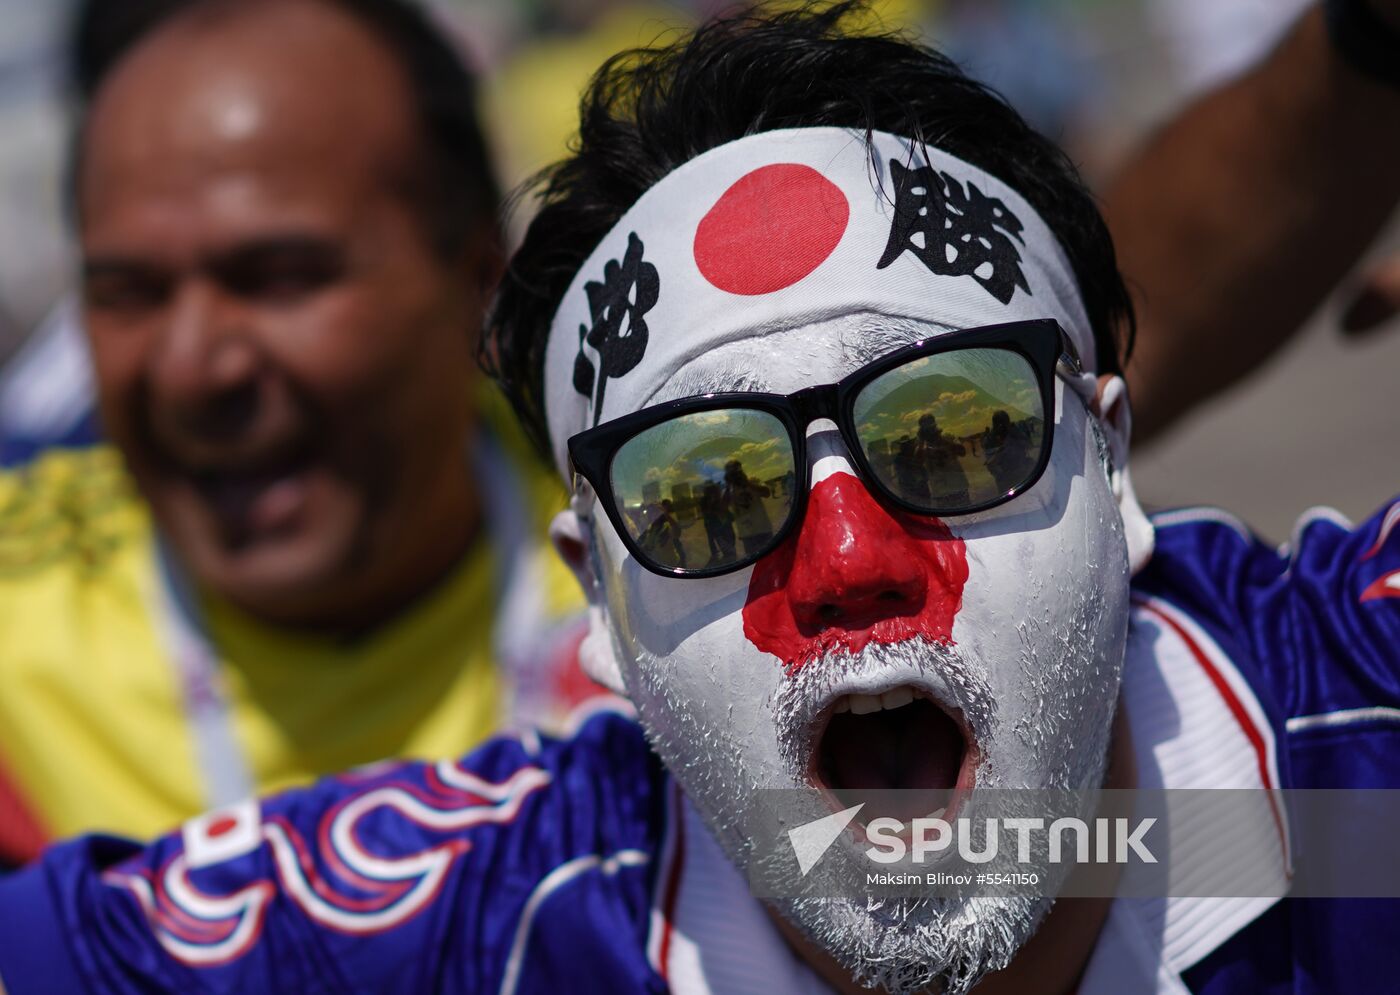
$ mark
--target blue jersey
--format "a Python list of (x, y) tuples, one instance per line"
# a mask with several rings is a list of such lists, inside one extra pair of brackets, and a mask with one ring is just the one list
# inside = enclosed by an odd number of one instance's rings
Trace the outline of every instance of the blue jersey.
[[(1400, 503), (1396, 501), (1357, 529), (1328, 509), (1315, 510), (1299, 521), (1288, 544), (1276, 551), (1253, 538), (1238, 520), (1215, 510), (1190, 510), (1156, 516), (1157, 552), (1134, 586), (1139, 598), (1169, 604), (1180, 625), (1190, 627), (1248, 687), (1239, 689), (1257, 733), (1256, 759), (1267, 772), (1260, 785), (1290, 788), (1400, 788)], [(1222, 932), (1226, 938), (1198, 962), (1183, 965), (1184, 990), (1205, 993), (1393, 992), (1400, 983), (1400, 899), (1286, 899), (1263, 908), (1258, 917)], [(1337, 836), (1314, 845), (1337, 846)]]
[[(571, 739), (501, 738), (456, 763), (380, 765), (326, 780), (311, 788), (210, 813), (150, 846), (93, 836), (55, 847), (40, 863), (0, 884), (0, 977), (13, 995), (31, 992), (766, 992), (818, 992), (822, 983), (786, 946), (628, 717), (605, 712), (587, 721)], [(1158, 516), (1157, 553), (1137, 581), (1123, 688), (1143, 787), (1400, 787), (1400, 507), (1399, 503), (1358, 529), (1314, 514), (1283, 551), (1267, 547), (1223, 513), (1195, 510)], [(1400, 977), (1400, 902), (1193, 898), (1116, 900), (1081, 985), (1081, 995), (1135, 991), (1223, 993), (1380, 991)], [(1285, 817), (1262, 791), (1258, 839), (1286, 878), (1295, 844)]]

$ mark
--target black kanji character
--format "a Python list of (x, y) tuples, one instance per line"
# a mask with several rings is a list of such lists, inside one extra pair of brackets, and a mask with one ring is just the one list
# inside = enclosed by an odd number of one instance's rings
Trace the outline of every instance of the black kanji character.
[(893, 159), (890, 164), (895, 191), (894, 217), (887, 246), (876, 268), (885, 268), (906, 251), (913, 253), (930, 271), (938, 275), (971, 276), (1003, 304), (1009, 303), (1018, 287), (1030, 295), (1031, 291), (1020, 266), (1021, 256), (1011, 237), (1024, 244), (1022, 223), (999, 199), (984, 195), (971, 181), (965, 187), (955, 178), (928, 166), (909, 170)]
[[(607, 380), (621, 377), (635, 368), (644, 356), (648, 341), (648, 331), (644, 316), (657, 302), (659, 295), (659, 277), (655, 266), (643, 260), (644, 245), (635, 233), (630, 233), (626, 253), (621, 261), (611, 260), (605, 264), (603, 282), (592, 281), (585, 284), (593, 327), (579, 326), (580, 343), (573, 375), (573, 384), (577, 392), (593, 399), (594, 425), (600, 417)], [(584, 352), (585, 344), (592, 347), (599, 356), (598, 370)]]

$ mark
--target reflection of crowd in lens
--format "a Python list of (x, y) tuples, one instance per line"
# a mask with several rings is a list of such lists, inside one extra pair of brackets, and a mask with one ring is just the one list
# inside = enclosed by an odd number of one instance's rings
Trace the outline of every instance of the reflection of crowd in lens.
[(760, 551), (773, 536), (773, 527), (762, 499), (772, 495), (771, 488), (746, 476), (740, 461), (734, 460), (726, 464), (725, 471), (724, 503), (733, 513), (735, 530), (744, 547), (745, 555), (752, 555)]
[[(679, 508), (671, 499), (661, 499), (659, 484), (644, 487), (643, 504), (629, 513), (639, 545), (659, 563), (674, 567), (713, 566), (731, 562), (738, 557), (740, 545), (745, 556), (760, 552), (771, 540), (775, 530), (767, 499), (783, 496), (790, 500), (795, 475), (791, 471), (784, 477), (765, 483), (748, 476), (740, 460), (731, 460), (725, 464), (722, 480), (705, 482), (693, 499), (690, 485), (683, 483), (672, 485), (673, 496), (683, 494), (687, 497)], [(689, 563), (684, 545), (685, 531), (699, 517), (706, 539), (708, 559), (704, 564)]]
[(933, 414), (924, 414), (919, 421), (918, 442), (934, 488), (950, 506), (959, 506), (968, 504), (968, 481), (959, 459), (968, 452), (965, 446), (940, 430)]
[[(916, 434), (901, 436), (891, 442), (884, 439), (874, 440), (866, 452), (877, 475), (892, 483), (897, 493), (912, 504), (952, 509), (974, 505), (1022, 484), (1035, 464), (1038, 420), (1032, 416), (1013, 423), (1007, 410), (997, 410), (984, 430), (960, 437), (944, 432), (933, 413), (921, 414)], [(984, 471), (982, 480), (971, 485), (963, 457), (976, 457), (974, 468)]]
[(1004, 493), (1021, 484), (1029, 473), (1033, 463), (1029, 420), (1013, 424), (1007, 412), (1000, 410), (994, 413), (990, 427), (984, 435), (985, 462), (995, 481), (999, 492)]
[(681, 525), (675, 516), (672, 501), (668, 499), (649, 503), (642, 511), (642, 520), (647, 528), (640, 538), (641, 545), (663, 562), (682, 568), (687, 565), (686, 556), (681, 540)]
[(711, 564), (731, 561), (736, 558), (736, 536), (733, 524), (733, 517), (726, 508), (722, 491), (719, 483), (707, 483), (704, 488), (700, 501), (700, 511), (707, 538), (708, 548)]

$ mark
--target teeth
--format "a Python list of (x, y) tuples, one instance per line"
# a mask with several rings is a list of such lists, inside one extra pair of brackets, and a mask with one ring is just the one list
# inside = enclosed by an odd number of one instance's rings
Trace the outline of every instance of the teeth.
[(879, 700), (884, 709), (897, 709), (912, 702), (914, 698), (912, 690), (907, 687), (900, 687), (882, 694)]
[(857, 695), (849, 695), (850, 709), (854, 714), (868, 714), (882, 710), (882, 702), (880, 697), (871, 695)]
[(910, 687), (904, 686), (876, 695), (851, 694), (838, 699), (833, 709), (834, 713), (851, 712), (855, 714), (870, 714), (878, 711), (898, 709), (911, 703), (916, 696)]

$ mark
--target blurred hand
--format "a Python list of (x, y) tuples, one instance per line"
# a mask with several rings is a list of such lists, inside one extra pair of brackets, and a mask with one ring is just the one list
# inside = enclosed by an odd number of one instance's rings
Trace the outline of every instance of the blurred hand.
[[(1400, 254), (1396, 254), (1374, 266), (1362, 279), (1341, 316), (1341, 328), (1347, 335), (1360, 336), (1379, 330), (1400, 312)], [(1390, 5), (1400, 7), (1399, 2)]]

